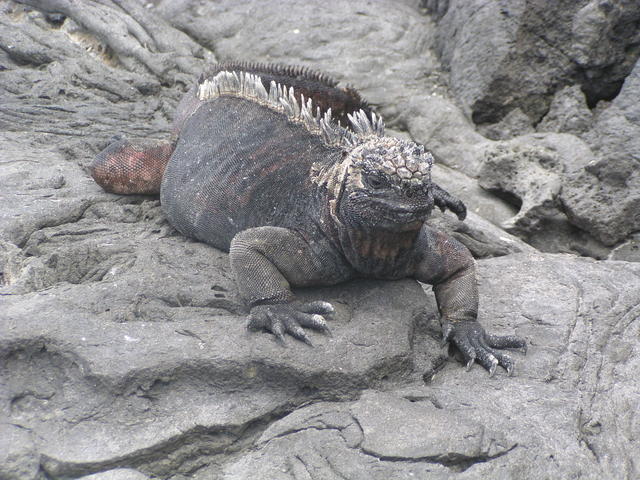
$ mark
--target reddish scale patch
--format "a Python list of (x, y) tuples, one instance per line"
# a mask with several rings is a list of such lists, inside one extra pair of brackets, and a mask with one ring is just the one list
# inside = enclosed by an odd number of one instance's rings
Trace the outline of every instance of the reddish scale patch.
[(382, 264), (387, 263), (391, 264), (401, 255), (412, 248), (419, 230), (399, 233), (397, 232), (378, 232), (373, 236), (368, 232), (356, 232), (355, 239), (356, 248), (361, 257), (371, 259)]
[(170, 158), (174, 148), (174, 144), (170, 142), (147, 141), (136, 143), (131, 143), (121, 140), (110, 145), (104, 150), (98, 154), (89, 168), (93, 179), (106, 191), (121, 194), (159, 194), (163, 175), (166, 165)]
[[(260, 187), (265, 183), (264, 179), (277, 175), (280, 170), (289, 168), (296, 163), (291, 159), (284, 156), (277, 158), (272, 158), (272, 151), (278, 151), (278, 146), (269, 142), (265, 142), (257, 147), (251, 154), (247, 156), (247, 164), (244, 171), (234, 178), (230, 179), (230, 183), (234, 186), (236, 202), (238, 206), (245, 207), (251, 202), (255, 200), (255, 190)], [(271, 157), (271, 162), (263, 165), (262, 160)], [(256, 177), (264, 180), (259, 182), (255, 181)], [(250, 179), (249, 183), (243, 180), (245, 177)]]

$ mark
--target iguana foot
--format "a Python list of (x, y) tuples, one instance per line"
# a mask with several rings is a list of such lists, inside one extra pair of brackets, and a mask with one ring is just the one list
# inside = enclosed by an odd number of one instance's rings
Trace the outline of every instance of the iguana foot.
[(286, 333), (312, 346), (313, 345), (303, 327), (325, 332), (331, 334), (325, 318), (335, 312), (334, 308), (330, 303), (322, 301), (316, 301), (297, 305), (292, 303), (268, 305), (259, 305), (252, 308), (249, 317), (248, 328), (254, 330), (262, 329), (272, 333), (284, 344)]
[(489, 371), (490, 376), (494, 375), (498, 364), (506, 369), (510, 376), (513, 372), (515, 363), (510, 356), (494, 349), (515, 348), (522, 349), (526, 354), (526, 344), (525, 340), (515, 336), (499, 336), (487, 334), (482, 326), (474, 321), (463, 321), (445, 324), (443, 338), (445, 343), (451, 340), (464, 356), (468, 371), (476, 360)]

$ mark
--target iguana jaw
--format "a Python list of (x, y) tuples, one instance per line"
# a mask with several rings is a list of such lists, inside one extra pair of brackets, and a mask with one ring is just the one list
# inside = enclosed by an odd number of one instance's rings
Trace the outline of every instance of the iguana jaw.
[(419, 229), (428, 217), (433, 207), (433, 203), (429, 201), (429, 196), (424, 194), (419, 198), (413, 197), (409, 199), (405, 197), (400, 193), (395, 191), (387, 192), (390, 196), (374, 196), (369, 192), (363, 189), (358, 189), (344, 196), (339, 209), (339, 215), (343, 223), (358, 229), (376, 230), (407, 231)]
[(426, 204), (408, 205), (404, 202), (400, 202), (383, 198), (370, 198), (369, 201), (375, 211), (379, 213), (381, 217), (388, 221), (394, 221), (398, 224), (412, 223), (418, 221), (424, 222), (428, 217), (432, 209), (432, 205)]

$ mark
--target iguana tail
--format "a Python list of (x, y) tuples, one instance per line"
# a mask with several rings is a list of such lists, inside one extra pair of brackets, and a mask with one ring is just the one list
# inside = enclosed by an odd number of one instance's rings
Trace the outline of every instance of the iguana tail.
[(106, 191), (121, 194), (143, 194), (156, 195), (160, 193), (160, 188), (164, 171), (175, 147), (175, 141), (143, 140), (133, 142), (126, 139), (121, 138), (116, 140), (97, 155), (89, 167), (89, 171), (96, 182)]

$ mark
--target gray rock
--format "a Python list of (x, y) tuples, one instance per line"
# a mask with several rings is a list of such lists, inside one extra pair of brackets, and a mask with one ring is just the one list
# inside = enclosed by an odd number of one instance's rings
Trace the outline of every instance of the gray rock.
[(517, 209), (503, 201), (484, 189), (479, 185), (477, 180), (449, 167), (439, 164), (435, 164), (432, 171), (432, 176), (433, 180), (449, 192), (462, 200), (466, 204), (469, 211), (497, 225), (511, 218), (517, 213)]
[[(511, 72), (505, 70), (504, 65), (510, 61), (511, 47), (515, 42), (521, 17), (526, 9), (526, 1), (511, 2), (508, 8), (502, 8), (499, 3), (483, 0), (466, 1), (450, 1), (445, 15), (439, 20), (436, 47), (443, 64), (450, 72), (452, 90), (463, 106), (465, 114), (476, 123), (485, 123), (491, 120), (497, 121), (507, 113), (505, 106), (506, 101), (499, 98), (510, 94), (507, 85)], [(533, 84), (528, 78), (522, 77), (518, 80), (527, 86)], [(526, 113), (529, 113), (523, 105), (517, 105)], [(493, 91), (501, 93), (492, 95), (487, 92)], [(540, 96), (542, 92), (532, 92)]]
[[(81, 217), (91, 203), (86, 194), (87, 190), (99, 191), (91, 186), (92, 179), (88, 178), (76, 165), (66, 161), (46, 135), (39, 137), (28, 149), (23, 146), (29, 144), (32, 136), (26, 133), (2, 132), (0, 136), (0, 147), (7, 157), (0, 172), (0, 181), (6, 190), (0, 200), (3, 207), (0, 211), (0, 239), (7, 241), (22, 247), (33, 232), (47, 226), (72, 223)], [(21, 215), (24, 210), (37, 213), (37, 215)], [(50, 163), (41, 163), (43, 157), (52, 159)]]
[(610, 99), (617, 93), (624, 78), (629, 74), (639, 54), (636, 47), (640, 33), (635, 25), (640, 16), (640, 6), (637, 2), (565, 1), (550, 3), (522, 0), (499, 4), (488, 0), (452, 0), (443, 4), (427, 5), (438, 17), (437, 48), (444, 65), (450, 72), (452, 89), (464, 107), (465, 113), (477, 123), (495, 123), (516, 107), (536, 122), (545, 115), (556, 90), (570, 84), (581, 84), (591, 104), (603, 99)]
[[(415, 93), (425, 94), (425, 87), (429, 94), (438, 90), (438, 60), (430, 49), (431, 22), (428, 17), (419, 15), (410, 1), (394, 2), (343, 2), (331, 0), (310, 15), (309, 4), (306, 0), (288, 1), (285, 16), (280, 8), (265, 8), (264, 3), (256, 0), (239, 3), (231, 0), (217, 2), (175, 1), (160, 1), (157, 10), (168, 21), (205, 45), (215, 45), (216, 54), (221, 60), (240, 59), (302, 64), (323, 71), (340, 81), (352, 84), (376, 106), (383, 106), (384, 117), (393, 118), (401, 112), (405, 102), (398, 104), (386, 100), (402, 95), (406, 99)], [(396, 82), (381, 81), (392, 77)]]
[[(128, 69), (143, 72), (149, 72), (165, 81), (175, 81), (176, 73), (198, 74), (202, 68), (202, 60), (215, 61), (215, 57), (208, 50), (204, 49), (181, 31), (169, 28), (165, 21), (146, 9), (142, 3), (130, 0), (97, 4), (78, 4), (69, 0), (21, 0), (20, 3), (34, 6), (45, 12), (60, 14), (72, 19), (79, 26), (74, 33), (81, 37), (83, 32), (92, 32), (82, 40), (91, 42), (96, 46), (104, 43), (104, 50), (110, 49), (116, 57), (116, 61)], [(91, 38), (92, 34), (97, 35), (99, 40)]]
[[(635, 156), (634, 77), (629, 79), (618, 99), (595, 109), (593, 129), (575, 135), (527, 135), (496, 144), (478, 133), (449, 95), (446, 77), (432, 48), (436, 33), (431, 18), (420, 15), (413, 1), (329, 4), (310, 13), (308, 2), (292, 2), (287, 14), (265, 2), (184, 2), (155, 2), (143, 9), (129, 2), (106, 2), (70, 12), (63, 25), (11, 3), (0, 19), (1, 121), (0, 268), (0, 476), (4, 478), (163, 478), (175, 480), (222, 478), (377, 479), (402, 478), (637, 478), (638, 355), (634, 342), (638, 337), (640, 267), (637, 263), (581, 259), (567, 255), (542, 255), (495, 225), (513, 216), (516, 210), (478, 187), (475, 181), (487, 153), (503, 147), (491, 166), (494, 178), (512, 160), (515, 168), (561, 178), (559, 212), (570, 204), (579, 225), (591, 228), (588, 204), (599, 190), (616, 194), (610, 213), (633, 206), (634, 178), (619, 159), (610, 169), (600, 160)], [(361, 89), (393, 126), (433, 149), (443, 167), (434, 171), (435, 180), (469, 203), (469, 219), (460, 223), (449, 213), (433, 218), (479, 256), (480, 321), (490, 332), (523, 335), (530, 345), (527, 356), (512, 352), (518, 364), (513, 378), (500, 371), (491, 379), (478, 365), (466, 373), (455, 352), (440, 348), (440, 327), (433, 295), (413, 282), (363, 282), (298, 292), (301, 297), (332, 299), (338, 310), (331, 337), (314, 334), (314, 349), (290, 340), (284, 350), (267, 334), (248, 332), (225, 254), (181, 237), (165, 222), (156, 199), (141, 196), (121, 197), (103, 193), (82, 169), (114, 133), (159, 138), (167, 135), (174, 105), (184, 89), (183, 80), (215, 51), (217, 57), (304, 64), (323, 69)], [(566, 248), (570, 240), (593, 256), (598, 252), (582, 232), (563, 233), (561, 220), (530, 236), (553, 250)], [(545, 202), (543, 176), (537, 190), (525, 188), (513, 169), (495, 182)], [(611, 257), (632, 259), (634, 235), (622, 238)], [(558, 93), (555, 124), (559, 130), (573, 128), (562, 116), (563, 95)], [(582, 178), (596, 185), (582, 193), (566, 179)], [(449, 2), (429, 2), (425, 6), (445, 18)], [(98, 35), (108, 19), (114, 19), (115, 30)], [(617, 55), (627, 40), (614, 47), (613, 63), (622, 66)], [(102, 18), (82, 17), (88, 11), (108, 12)], [(554, 160), (552, 169), (539, 164), (546, 155)], [(562, 197), (574, 189), (576, 206)], [(517, 120), (495, 129), (507, 133)], [(613, 6), (618, 13), (633, 6)]]
[(571, 23), (571, 41), (567, 46), (571, 57), (578, 65), (579, 73), (585, 75), (581, 83), (592, 105), (599, 99), (609, 99), (616, 96), (624, 79), (631, 71), (638, 58), (639, 52), (636, 46), (640, 38), (640, 31), (637, 27), (637, 22), (640, 17), (640, 4), (632, 1), (614, 2), (608, 1), (591, 0), (580, 2)]
[[(43, 459), (43, 469), (51, 476), (75, 476), (142, 462), (144, 471), (163, 476), (191, 470), (239, 442), (248, 442), (253, 431), (248, 425), (263, 425), (272, 415), (313, 399), (350, 399), (361, 389), (411, 371), (411, 340), (415, 322), (428, 305), (416, 282), (367, 282), (299, 294), (303, 298), (322, 298), (333, 302), (338, 311), (331, 337), (314, 335), (315, 349), (293, 341), (284, 349), (267, 334), (245, 332), (244, 309), (239, 303), (225, 254), (154, 227), (159, 210), (156, 201), (136, 205), (98, 202), (87, 209), (84, 218), (72, 224), (43, 228), (30, 237), (21, 260), (1, 292), (3, 302), (0, 341), (3, 418), (35, 432), (35, 450)], [(442, 362), (436, 339), (431, 339), (433, 362)], [(432, 299), (428, 311), (435, 312)]]
[[(640, 176), (634, 170), (636, 162), (626, 156), (618, 163), (601, 160), (593, 164), (593, 167), (569, 178), (562, 193), (562, 200), (568, 216), (572, 223), (589, 232), (600, 241), (606, 245), (613, 246), (624, 240), (632, 233), (640, 230), (640, 198), (637, 193), (640, 189)], [(624, 173), (630, 174), (624, 179)]]
[(608, 258), (608, 259), (613, 260), (636, 262), (640, 262), (640, 233), (637, 233), (630, 236), (630, 238), (612, 250)]
[(83, 480), (145, 480), (149, 479), (149, 477), (136, 470), (125, 468), (117, 468), (119, 469), (108, 470), (108, 471), (96, 473), (91, 475), (79, 477)]
[(537, 250), (519, 238), (498, 227), (475, 213), (469, 212), (465, 220), (461, 221), (450, 214), (441, 214), (435, 211), (429, 221), (429, 225), (440, 230), (447, 232), (466, 246), (471, 252), (475, 258), (487, 258), (511, 254), (512, 253), (533, 252)]
[(33, 432), (27, 428), (16, 424), (6, 423), (6, 419), (2, 419), (0, 423), (0, 477), (4, 480), (40, 480), (40, 455), (34, 443)]
[(343, 83), (353, 85), (385, 117), (387, 125), (408, 130), (412, 137), (433, 151), (438, 161), (474, 176), (479, 160), (476, 152), (470, 151), (466, 144), (487, 141), (473, 127), (451, 100), (447, 99), (447, 87), (437, 57), (430, 47), (433, 43), (434, 27), (428, 16), (421, 16), (410, 2), (340, 2), (332, 0), (310, 15), (307, 0), (288, 1), (286, 15), (278, 8), (264, 8), (264, 2), (253, 0), (240, 3), (229, 1), (205, 3), (162, 1), (157, 8), (166, 19), (204, 45), (215, 45), (216, 55), (223, 60), (240, 58), (250, 60), (301, 64), (324, 71)]
[(541, 228), (536, 223), (543, 219), (555, 215), (558, 211), (557, 197), (561, 188), (561, 174), (563, 170), (563, 165), (558, 155), (544, 147), (534, 147), (528, 142), (518, 139), (511, 142), (498, 143), (486, 151), (485, 158), (479, 174), (479, 185), (486, 189), (512, 195), (515, 202), (520, 202), (518, 214), (503, 224), (507, 231), (515, 231), (519, 229), (521, 233)]
[[(257, 452), (248, 454), (225, 469), (224, 479), (255, 478), (259, 479), (278, 478), (307, 478), (314, 474), (323, 478), (375, 479), (396, 478), (446, 478), (455, 467), (491, 459), (504, 454), (515, 446), (504, 440), (501, 434), (489, 431), (478, 423), (454, 412), (441, 410), (428, 402), (414, 402), (390, 393), (369, 391), (364, 393), (360, 400), (351, 404), (322, 403), (300, 409), (272, 425), (259, 439)], [(441, 434), (448, 430), (446, 438)]]
[(637, 94), (640, 89), (640, 68), (637, 63), (633, 70), (625, 80), (621, 90), (612, 103), (619, 109), (629, 122), (636, 125), (640, 125), (640, 106), (637, 101), (633, 100), (637, 98)]
[(482, 162), (484, 149), (492, 143), (480, 134), (476, 132), (473, 126), (460, 110), (449, 101), (436, 95), (425, 99), (411, 103), (401, 118), (414, 139), (428, 147), (434, 154), (437, 161), (472, 178), (477, 177)]
[(633, 232), (640, 231), (640, 174), (637, 169), (640, 162), (640, 109), (637, 104), (637, 99), (640, 94), (640, 61), (614, 101), (597, 115), (593, 130), (586, 138), (597, 152), (598, 157), (582, 169), (569, 176), (562, 193), (561, 199), (572, 223), (589, 232), (606, 245), (612, 246), (622, 241)]
[(484, 136), (493, 140), (507, 140), (520, 135), (524, 135), (535, 131), (530, 118), (519, 109), (521, 108), (516, 108), (507, 113), (498, 123), (490, 124), (480, 125), (478, 129)]
[[(448, 478), (479, 479), (491, 476), (502, 478), (633, 478), (639, 471), (632, 460), (639, 450), (633, 441), (638, 428), (619, 423), (614, 412), (620, 406), (632, 416), (639, 404), (635, 374), (639, 358), (632, 347), (637, 330), (640, 266), (618, 262), (598, 262), (557, 255), (519, 255), (481, 261), (481, 292), (491, 292), (493, 302), (483, 304), (483, 321), (496, 325), (508, 325), (532, 342), (527, 358), (520, 361), (517, 377), (487, 380), (479, 366), (467, 373), (452, 362), (432, 377), (428, 385), (411, 384), (391, 392), (365, 392), (358, 401), (350, 403), (321, 403), (302, 408), (273, 423), (256, 442), (256, 448), (225, 467), (224, 479), (257, 478), (301, 479), (316, 476), (323, 478)], [(619, 342), (609, 345), (606, 340), (617, 330), (623, 332)], [(616, 372), (616, 378), (601, 376), (600, 371)]]
[(521, 238), (541, 251), (570, 253), (574, 252), (602, 259), (607, 257), (610, 249), (588, 233), (575, 227), (566, 215), (562, 195), (573, 177), (583, 171), (585, 166), (593, 161), (594, 155), (587, 144), (573, 135), (548, 133), (542, 134), (538, 133), (517, 137), (512, 140), (492, 143), (485, 148), (485, 158), (479, 173), (478, 185), (507, 199), (519, 210), (513, 217), (501, 222), (500, 226), (508, 232)]
[[(364, 453), (381, 458), (411, 460), (429, 460), (439, 463), (456, 463), (480, 458), (487, 459), (502, 455), (514, 447), (514, 443), (505, 440), (501, 434), (485, 430), (482, 425), (461, 415), (456, 415), (438, 408), (429, 402), (412, 402), (408, 400), (402, 400), (391, 394), (364, 394), (351, 410), (354, 417), (361, 428), (363, 439), (360, 447)], [(448, 432), (446, 436), (435, 434), (444, 431)], [(403, 425), (401, 429), (396, 428), (398, 424)]]
[(548, 112), (536, 128), (539, 132), (545, 132), (549, 131), (554, 132), (571, 133), (579, 135), (587, 131), (592, 127), (593, 115), (587, 105), (585, 96), (579, 85), (573, 85), (564, 88), (557, 91), (553, 98)]

